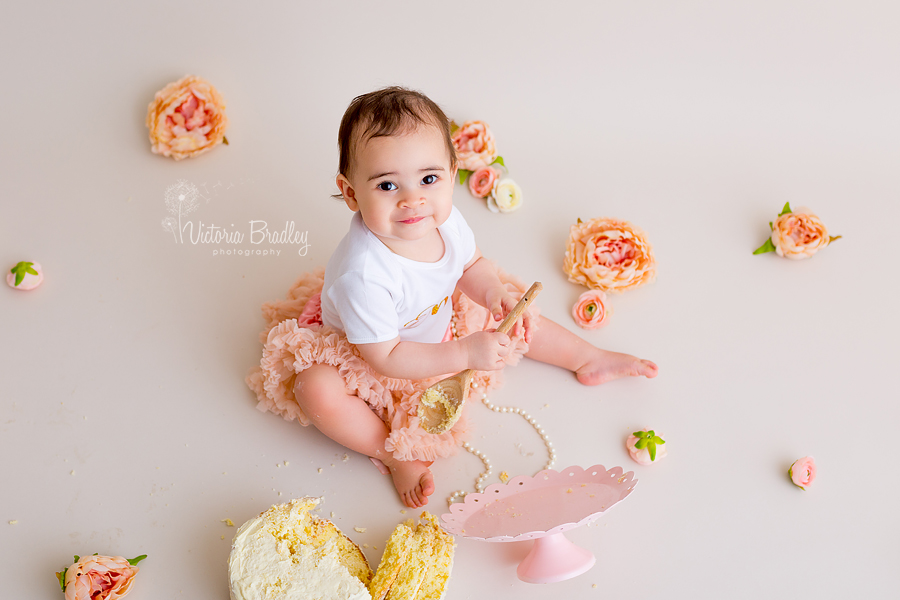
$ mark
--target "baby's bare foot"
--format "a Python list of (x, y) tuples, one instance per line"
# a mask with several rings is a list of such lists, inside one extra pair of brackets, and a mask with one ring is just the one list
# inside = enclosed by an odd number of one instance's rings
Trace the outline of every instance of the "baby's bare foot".
[(575, 372), (577, 378), (583, 385), (598, 385), (616, 379), (629, 376), (644, 376), (648, 378), (654, 378), (658, 372), (658, 368), (656, 364), (648, 360), (643, 360), (631, 355), (603, 350), (597, 348), (595, 354)]
[(394, 484), (403, 502), (407, 507), (414, 508), (425, 506), (428, 502), (427, 496), (433, 494), (435, 489), (433, 475), (428, 467), (430, 463), (426, 463), (422, 461), (394, 461), (388, 465)]

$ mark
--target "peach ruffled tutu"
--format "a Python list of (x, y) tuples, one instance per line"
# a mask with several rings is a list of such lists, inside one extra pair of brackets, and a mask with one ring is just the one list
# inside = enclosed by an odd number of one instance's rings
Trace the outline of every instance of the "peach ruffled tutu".
[[(466, 411), (452, 429), (440, 435), (426, 433), (419, 425), (417, 414), (419, 398), (424, 390), (443, 377), (421, 380), (410, 380), (385, 377), (375, 372), (361, 357), (355, 345), (349, 342), (341, 331), (323, 325), (321, 321), (320, 293), (323, 285), (324, 267), (310, 273), (303, 274), (288, 291), (287, 299), (263, 304), (262, 311), (267, 324), (260, 336), (263, 346), (262, 359), (246, 378), (247, 385), (257, 394), (259, 410), (272, 412), (306, 426), (310, 421), (296, 402), (293, 391), (295, 375), (314, 364), (324, 364), (336, 367), (348, 390), (362, 399), (387, 425), (390, 431), (384, 447), (399, 460), (431, 460), (456, 454), (459, 445), (468, 439), (469, 427)], [(454, 337), (463, 337), (477, 331), (495, 327), (488, 311), (457, 291), (453, 299), (454, 313), (451, 324)], [(475, 376), (467, 405), (473, 401), (473, 394), (497, 388), (502, 384), (502, 371), (479, 372)], [(513, 338), (514, 349), (506, 360), (507, 364), (516, 364), (529, 348), (523, 339)], [(520, 297), (527, 289), (519, 280), (501, 272), (501, 279), (514, 296)]]

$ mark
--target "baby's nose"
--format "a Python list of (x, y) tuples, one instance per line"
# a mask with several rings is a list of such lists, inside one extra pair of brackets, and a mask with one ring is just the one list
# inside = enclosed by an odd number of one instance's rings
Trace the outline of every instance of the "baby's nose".
[(418, 192), (410, 192), (403, 196), (400, 202), (400, 207), (413, 207), (418, 206), (424, 204), (426, 200), (424, 196), (419, 194)]

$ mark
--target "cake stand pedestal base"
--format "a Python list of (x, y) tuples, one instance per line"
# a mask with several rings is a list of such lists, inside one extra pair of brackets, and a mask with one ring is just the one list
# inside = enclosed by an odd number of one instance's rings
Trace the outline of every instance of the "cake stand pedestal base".
[(536, 539), (530, 552), (517, 568), (517, 574), (520, 580), (529, 583), (553, 583), (569, 579), (584, 573), (595, 564), (595, 558), (592, 553), (572, 543), (561, 533), (551, 535)]

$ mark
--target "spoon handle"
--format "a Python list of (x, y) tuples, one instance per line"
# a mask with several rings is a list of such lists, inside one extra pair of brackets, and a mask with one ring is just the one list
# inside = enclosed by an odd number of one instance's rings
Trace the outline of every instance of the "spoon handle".
[(539, 293), (542, 289), (542, 284), (536, 281), (525, 293), (513, 309), (503, 320), (496, 329), (501, 333), (508, 333), (519, 317)]

